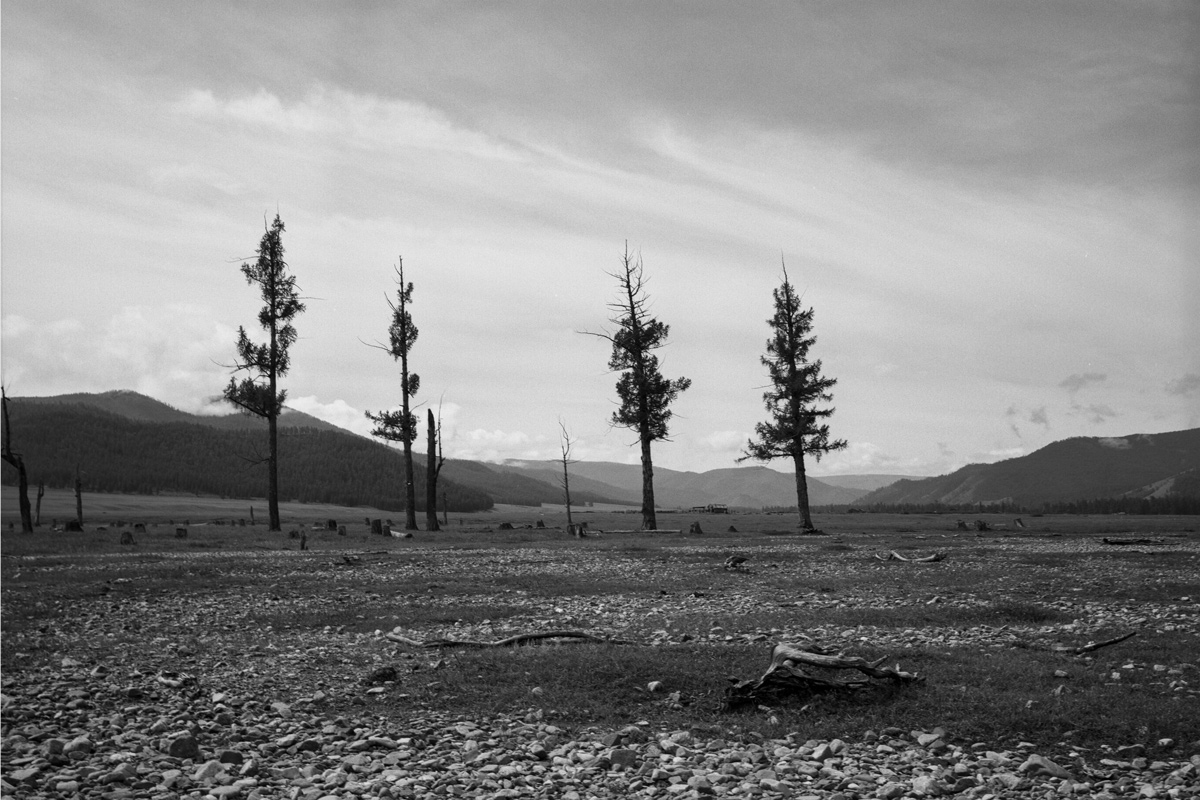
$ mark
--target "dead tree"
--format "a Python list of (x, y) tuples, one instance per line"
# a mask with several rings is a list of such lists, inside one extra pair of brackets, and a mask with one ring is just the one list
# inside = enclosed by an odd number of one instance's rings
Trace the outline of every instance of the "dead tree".
[[(780, 643), (773, 648), (770, 666), (762, 676), (753, 680), (730, 679), (732, 685), (727, 688), (724, 703), (726, 711), (749, 705), (776, 705), (789, 698), (805, 698), (818, 693), (834, 691), (858, 691), (874, 685), (870, 679), (881, 680), (895, 685), (924, 682), (924, 677), (901, 670), (898, 664), (895, 668), (881, 666), (887, 658), (880, 658), (874, 661), (838, 653), (811, 643), (802, 644)], [(866, 679), (840, 680), (813, 674), (809, 671), (814, 669), (826, 671), (854, 670), (864, 675)]]
[(426, 509), (427, 531), (440, 531), (437, 513), (437, 484), (441, 469), (445, 462), (442, 450), (440, 414), (435, 427), (435, 419), (432, 409), (427, 409), (427, 466), (426, 489)]
[(77, 465), (75, 480), (76, 520), (81, 529), (84, 521), (83, 516), (82, 491), (82, 485), (80, 469), (78, 463)]
[(17, 470), (18, 478), (18, 500), (21, 518), (22, 532), (29, 533), (33, 532), (33, 526), (30, 503), (28, 496), (28, 477), (22, 454), (13, 451), (9, 412), (7, 395), (0, 386), (0, 404), (3, 410), (4, 440), (2, 457), (4, 462), (9, 464)]
[(563, 488), (567, 519), (568, 531), (574, 531), (569, 483), (569, 475), (568, 466), (578, 462), (570, 459), (572, 445), (576, 442), (570, 436), (565, 424), (560, 418), (559, 423), (561, 431), (560, 443), (563, 474), (561, 483)]

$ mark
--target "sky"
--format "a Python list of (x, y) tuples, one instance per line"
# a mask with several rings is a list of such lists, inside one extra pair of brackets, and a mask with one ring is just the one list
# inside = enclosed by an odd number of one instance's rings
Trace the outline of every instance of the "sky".
[(289, 405), (362, 434), (370, 429), (364, 413), (399, 406), (399, 366), (373, 345), (386, 339), (398, 259), (414, 286), (411, 310), (420, 335), (410, 355), (424, 406), (441, 410), (447, 456), (487, 460), (559, 458), (563, 424), (580, 459), (637, 462), (636, 435), (609, 422), (617, 403), (606, 332), (625, 246), (643, 259), (652, 314), (671, 327), (662, 372), (693, 381), (675, 403), (669, 441), (654, 444), (655, 465), (690, 472), (734, 466), (763, 410), (763, 355), (782, 264), (814, 315), (814, 356), (836, 382), (830, 430), (849, 446), (808, 465), (810, 474), (943, 474), (966, 464), (1014, 458), (1066, 437), (1166, 432), (1200, 425), (1200, 3), (1182, 2), (705, 2), (103, 2), (5, 1), (0, 19), (0, 373), (10, 396), (133, 389), (192, 413), (218, 413), (240, 325), (261, 342), (258, 294), (240, 274), (274, 215), (283, 218), (288, 263), (307, 301), (285, 379)]

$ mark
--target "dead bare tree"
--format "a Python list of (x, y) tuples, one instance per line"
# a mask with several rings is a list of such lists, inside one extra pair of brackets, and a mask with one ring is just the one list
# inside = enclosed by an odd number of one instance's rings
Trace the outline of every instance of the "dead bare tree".
[(80, 468), (78, 464), (77, 465), (75, 480), (76, 520), (81, 529), (83, 525), (82, 483)]
[(7, 395), (0, 386), (0, 401), (2, 401), (4, 431), (3, 461), (16, 469), (18, 474), (18, 500), (21, 518), (22, 532), (29, 533), (33, 531), (33, 526), (30, 503), (28, 496), (28, 477), (22, 454), (13, 451), (8, 401)]
[(561, 433), (560, 437), (561, 457), (563, 472), (561, 483), (564, 493), (568, 528), (569, 532), (574, 532), (571, 499), (569, 484), (569, 473), (568, 466), (578, 462), (570, 459), (572, 447), (577, 440), (572, 439), (564, 423), (560, 418), (559, 423)]
[(441, 469), (445, 462), (442, 450), (440, 413), (435, 427), (434, 413), (432, 409), (427, 409), (427, 452), (426, 509), (427, 531), (440, 531), (437, 513), (437, 484)]

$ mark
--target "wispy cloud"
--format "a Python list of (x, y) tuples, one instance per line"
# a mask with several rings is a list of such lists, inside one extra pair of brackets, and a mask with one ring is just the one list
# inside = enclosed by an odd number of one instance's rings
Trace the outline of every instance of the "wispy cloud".
[(1107, 374), (1092, 372), (1077, 374), (1072, 374), (1060, 382), (1059, 386), (1066, 389), (1071, 394), (1075, 394), (1087, 386), (1099, 383), (1103, 383), (1107, 378)]
[(1188, 373), (1179, 378), (1172, 380), (1166, 384), (1165, 389), (1167, 394), (1176, 396), (1187, 397), (1200, 393), (1200, 374)]

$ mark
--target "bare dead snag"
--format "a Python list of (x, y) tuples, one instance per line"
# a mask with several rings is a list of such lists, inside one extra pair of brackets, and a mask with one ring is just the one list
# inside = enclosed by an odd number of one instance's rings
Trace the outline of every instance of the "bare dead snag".
[[(869, 661), (860, 657), (831, 652), (814, 644), (779, 643), (773, 648), (770, 666), (759, 679), (742, 681), (731, 678), (732, 685), (727, 688), (724, 703), (724, 710), (732, 710), (745, 705), (777, 704), (787, 697), (807, 697), (817, 693), (831, 691), (856, 691), (875, 685), (869, 679), (886, 681), (892, 684), (923, 683), (925, 677), (901, 670), (898, 664), (894, 668), (881, 666), (886, 658)], [(867, 679), (838, 680), (811, 674), (806, 669), (838, 670), (852, 669), (862, 673)]]
[(942, 552), (937, 552), (928, 556), (920, 557), (906, 557), (893, 550), (886, 555), (877, 553), (875, 557), (880, 560), (887, 561), (899, 561), (917, 563), (925, 563), (940, 562), (946, 558), (946, 553)]
[(604, 638), (583, 632), (559, 630), (521, 634), (492, 642), (469, 640), (433, 639), (424, 642), (410, 638), (391, 631), (384, 636), (390, 640), (410, 646), (429, 649), (457, 647), (464, 648), (485, 648), (515, 646), (534, 641), (556, 638), (578, 639), (611, 644), (627, 644), (627, 640)]

